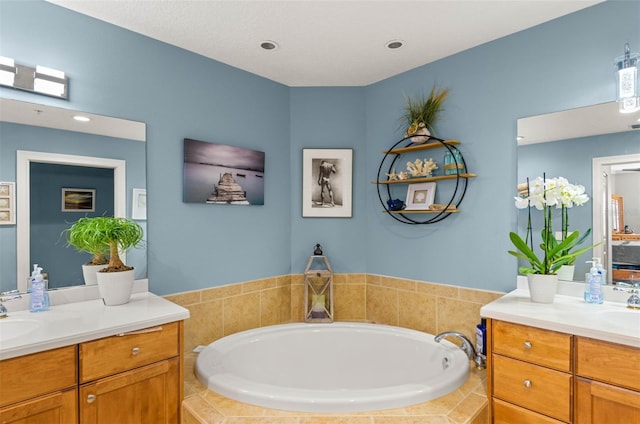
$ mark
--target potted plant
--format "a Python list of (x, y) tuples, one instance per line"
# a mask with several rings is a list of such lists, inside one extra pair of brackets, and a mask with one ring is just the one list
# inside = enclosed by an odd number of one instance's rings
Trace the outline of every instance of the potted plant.
[[(568, 216), (567, 209), (575, 205), (583, 205), (589, 198), (584, 192), (584, 187), (571, 185), (563, 177), (547, 179), (543, 176), (535, 179), (531, 184), (527, 183), (526, 191), (516, 198), (516, 208), (529, 208), (527, 234), (524, 240), (516, 233), (510, 231), (510, 239), (517, 250), (508, 253), (529, 263), (530, 267), (520, 266), (519, 273), (527, 275), (532, 301), (547, 303), (552, 303), (555, 294), (558, 278), (557, 273), (563, 265), (573, 265), (577, 257), (592, 249), (594, 246), (576, 249), (587, 238), (591, 231), (589, 228), (581, 237), (579, 231), (568, 232)], [(531, 206), (543, 211), (544, 223), (541, 233), (540, 256), (534, 251), (531, 229)], [(553, 209), (562, 209), (562, 222), (563, 238), (559, 241), (555, 239), (553, 229)], [(545, 280), (542, 284), (537, 280)]]
[(102, 217), (85, 218), (91, 221), (91, 224), (86, 226), (85, 237), (93, 241), (96, 245), (100, 245), (109, 250), (109, 261), (106, 267), (97, 272), (97, 283), (105, 305), (115, 305), (127, 303), (129, 300), (134, 280), (134, 268), (124, 264), (120, 257), (120, 251), (143, 246), (143, 228), (136, 222), (119, 217)]
[(401, 119), (402, 123), (401, 125), (405, 130), (406, 137), (411, 137), (412, 142), (418, 143), (427, 141), (430, 135), (435, 134), (434, 126), (439, 119), (440, 115), (443, 110), (443, 104), (447, 97), (449, 92), (447, 88), (440, 90), (435, 84), (426, 98), (422, 95), (416, 99), (405, 96), (405, 112)]
[(67, 246), (72, 246), (79, 252), (85, 252), (89, 253), (93, 256), (90, 261), (82, 266), (85, 284), (89, 285), (93, 285), (97, 284), (96, 272), (108, 263), (107, 254), (109, 250), (108, 246), (100, 238), (96, 238), (96, 232), (93, 227), (98, 222), (91, 218), (85, 217), (75, 222), (71, 227), (63, 231), (67, 241)]

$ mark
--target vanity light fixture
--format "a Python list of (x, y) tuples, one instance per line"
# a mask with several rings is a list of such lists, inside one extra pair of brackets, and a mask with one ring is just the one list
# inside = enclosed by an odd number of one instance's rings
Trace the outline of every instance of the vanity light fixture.
[(68, 89), (68, 81), (64, 72), (54, 69), (38, 65), (35, 68), (15, 63), (14, 59), (6, 57), (0, 57), (0, 85), (31, 92), (50, 96), (58, 98), (67, 99)]
[(640, 73), (638, 69), (640, 58), (640, 54), (630, 52), (630, 45), (626, 43), (624, 49), (624, 55), (615, 58), (617, 90), (617, 100), (619, 104), (619, 109), (621, 113), (631, 113), (640, 110)]

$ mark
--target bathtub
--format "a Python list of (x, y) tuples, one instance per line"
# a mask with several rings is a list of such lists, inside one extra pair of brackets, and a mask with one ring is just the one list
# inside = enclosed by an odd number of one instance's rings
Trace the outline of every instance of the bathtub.
[(455, 390), (466, 381), (469, 371), (469, 361), (465, 353), (455, 345), (444, 340), (440, 343), (434, 342), (432, 335), (413, 330), (377, 324), (355, 323), (293, 323), (260, 328), (237, 333), (215, 341), (202, 350), (195, 363), (196, 378), (211, 390), (234, 400), (268, 408), (307, 412), (336, 413), (371, 411), (403, 407), (437, 398)]

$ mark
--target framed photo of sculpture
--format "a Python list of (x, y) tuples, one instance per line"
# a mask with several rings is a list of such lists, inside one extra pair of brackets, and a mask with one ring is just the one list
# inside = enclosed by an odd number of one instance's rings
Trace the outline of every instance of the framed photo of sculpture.
[(352, 183), (353, 149), (303, 149), (303, 157), (302, 166), (303, 170), (302, 187), (302, 217), (345, 217), (350, 218), (352, 214)]
[(210, 142), (201, 141), (185, 138), (184, 143), (183, 192), (183, 202), (188, 203), (222, 204), (227, 205), (264, 205), (265, 152)]

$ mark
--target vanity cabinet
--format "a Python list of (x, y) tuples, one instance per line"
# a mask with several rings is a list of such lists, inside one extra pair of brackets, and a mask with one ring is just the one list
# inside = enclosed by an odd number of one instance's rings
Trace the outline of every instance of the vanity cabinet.
[(76, 424), (77, 420), (77, 348), (75, 345), (0, 361), (0, 424), (16, 423)]
[(490, 424), (548, 424), (571, 423), (579, 424), (640, 423), (640, 368), (637, 364), (640, 353), (638, 348), (588, 338), (494, 319), (487, 319), (488, 373), (487, 389), (490, 402)]
[(572, 343), (570, 335), (507, 322), (493, 320), (490, 324), (490, 364), (489, 381), (494, 424), (521, 423), (571, 423), (572, 389)]
[(149, 423), (160, 424), (179, 423), (179, 411), (182, 394), (180, 355), (181, 348), (179, 322), (118, 335), (80, 344), (79, 349), (80, 391), (80, 424), (111, 423)]
[(576, 368), (577, 382), (576, 387), (575, 424), (593, 424), (610, 422), (613, 416), (618, 423), (640, 423), (640, 368), (637, 363), (640, 356), (640, 350), (636, 348), (576, 336)]
[(180, 424), (180, 403), (183, 397), (182, 374), (182, 346), (183, 321), (178, 321), (137, 331), (130, 332), (51, 350), (0, 361), (0, 424), (18, 423), (75, 424), (117, 423), (122, 424)]

